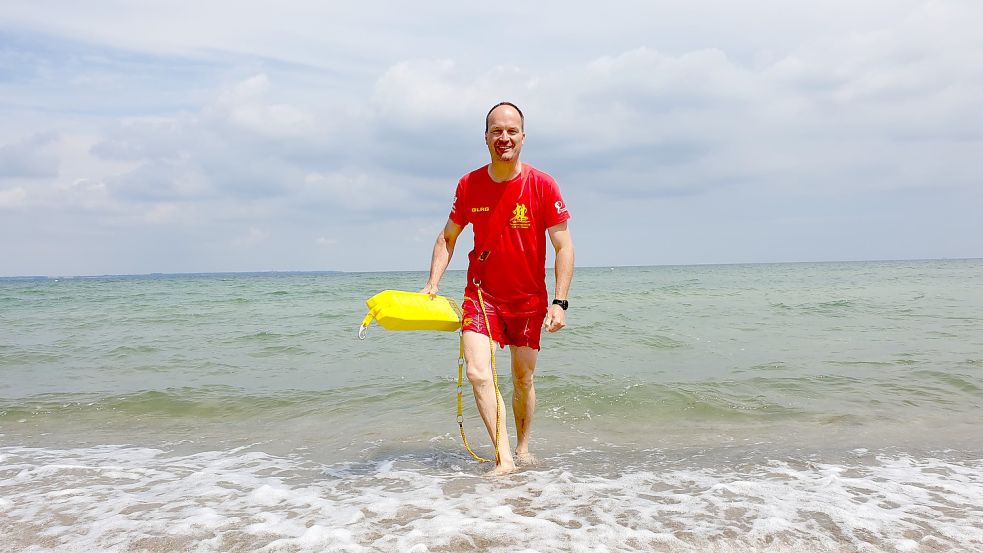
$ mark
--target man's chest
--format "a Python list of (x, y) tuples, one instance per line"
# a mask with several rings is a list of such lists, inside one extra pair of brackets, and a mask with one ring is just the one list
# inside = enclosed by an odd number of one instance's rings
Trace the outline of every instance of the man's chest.
[(514, 229), (526, 229), (531, 228), (537, 223), (538, 203), (529, 186), (516, 186), (501, 190), (475, 190), (473, 194), (468, 194), (465, 199), (464, 207), (467, 211), (468, 218), (475, 227), (475, 232), (480, 233), (493, 226), (500, 225), (506, 225)]

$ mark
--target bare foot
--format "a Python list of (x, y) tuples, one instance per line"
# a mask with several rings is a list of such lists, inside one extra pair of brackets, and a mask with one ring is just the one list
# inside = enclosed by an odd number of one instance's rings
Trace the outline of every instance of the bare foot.
[(539, 462), (538, 458), (529, 452), (525, 451), (523, 452), (516, 452), (516, 460), (517, 464), (527, 466), (536, 466)]
[(487, 473), (486, 472), (486, 476), (504, 476), (516, 472), (516, 468), (515, 464), (510, 462), (511, 463), (503, 463), (499, 464), (492, 470)]

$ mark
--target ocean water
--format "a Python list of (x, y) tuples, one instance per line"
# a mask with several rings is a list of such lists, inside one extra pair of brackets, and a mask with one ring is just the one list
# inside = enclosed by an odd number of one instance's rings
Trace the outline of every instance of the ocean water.
[[(355, 339), (368, 297), (384, 289), (419, 290), (425, 273), (238, 274), (0, 280), (0, 551), (278, 551), (409, 552), (518, 551), (829, 551), (834, 552), (983, 551), (983, 260), (577, 269), (566, 328), (545, 338), (536, 377), (538, 404), (531, 445), (540, 462), (508, 477), (492, 478), (462, 448), (455, 417), (457, 334), (388, 331), (372, 326), (365, 341)], [(479, 454), (494, 455), (467, 390), (464, 424)], [(459, 299), (465, 275), (451, 271), (441, 291)], [(512, 392), (506, 353), (498, 363), (507, 406)]]

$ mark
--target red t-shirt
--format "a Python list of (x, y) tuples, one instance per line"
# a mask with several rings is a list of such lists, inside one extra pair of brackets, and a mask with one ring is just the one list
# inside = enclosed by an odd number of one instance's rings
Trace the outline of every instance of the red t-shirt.
[[(546, 313), (547, 295), (545, 280), (546, 230), (571, 218), (556, 183), (550, 175), (523, 163), (520, 174), (510, 181), (499, 183), (492, 180), (486, 165), (463, 176), (458, 184), (454, 201), (449, 217), (452, 222), (463, 227), (472, 223), (475, 239), (475, 249), (469, 253), (468, 283), (464, 293), (470, 297), (477, 297), (474, 281), (477, 277), (481, 282), (482, 294), (492, 302), (500, 312), (508, 316), (530, 316)], [(477, 261), (483, 249), (490, 253), (485, 261)]]

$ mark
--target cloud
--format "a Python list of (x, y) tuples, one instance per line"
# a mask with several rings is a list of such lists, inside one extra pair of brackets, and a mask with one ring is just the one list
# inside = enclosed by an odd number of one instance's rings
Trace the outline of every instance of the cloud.
[(120, 212), (125, 212), (126, 206), (119, 204), (108, 192), (106, 184), (101, 181), (95, 181), (85, 178), (81, 178), (67, 183), (60, 183), (55, 186), (53, 192), (47, 200), (47, 206), (56, 206), (72, 210), (76, 210), (107, 213)]
[(315, 119), (312, 113), (300, 107), (283, 103), (269, 103), (267, 97), (271, 86), (269, 78), (264, 74), (258, 74), (238, 83), (230, 89), (223, 92), (212, 107), (215, 116), (225, 120), (234, 127), (257, 135), (276, 139), (308, 136), (316, 130)]
[(0, 209), (10, 209), (23, 206), (27, 197), (27, 193), (22, 187), (14, 187), (16, 188), (4, 189), (0, 189)]
[[(102, 159), (134, 161), (140, 165), (125, 173), (106, 178), (115, 195), (130, 201), (251, 199), (280, 197), (289, 189), (291, 179), (302, 179), (305, 172), (303, 158), (318, 161), (334, 159), (330, 139), (319, 133), (314, 114), (304, 109), (271, 98), (275, 86), (265, 74), (258, 74), (219, 89), (197, 112), (181, 113), (168, 117), (129, 118), (111, 125), (105, 132), (105, 138), (91, 149), (92, 154)], [(325, 153), (319, 160), (317, 152)]]
[(59, 138), (55, 133), (47, 132), (35, 134), (16, 143), (0, 146), (0, 179), (7, 177), (24, 177), (33, 179), (54, 177), (58, 175), (59, 161), (50, 151), (49, 147), (57, 142)]
[(311, 173), (305, 177), (303, 186), (297, 189), (304, 198), (319, 201), (317, 203), (337, 206), (346, 210), (388, 212), (399, 209), (412, 199), (411, 191), (406, 188), (391, 185), (379, 178), (374, 178), (364, 173), (356, 174), (334, 173)]
[[(347, 212), (404, 211), (430, 205), (438, 198), (442, 209), (447, 190), (432, 188), (433, 181), (422, 179), (396, 161), (400, 152), (412, 159), (447, 155), (429, 147), (423, 152), (402, 140), (372, 145), (372, 135), (358, 131), (380, 121), (367, 111), (359, 121), (330, 108), (319, 114), (312, 109), (302, 109), (276, 99), (277, 84), (266, 74), (258, 74), (221, 87), (198, 111), (167, 117), (127, 118), (106, 128), (104, 139), (90, 149), (92, 154), (106, 160), (138, 162), (131, 170), (106, 177), (106, 183), (114, 197), (126, 202), (198, 201), (227, 205), (251, 200), (286, 201), (299, 210), (325, 210), (345, 217)], [(392, 136), (388, 127), (379, 133)]]
[[(375, 82), (371, 99), (377, 121), (391, 127), (418, 133), (421, 126), (448, 129), (452, 132), (477, 127), (479, 134), (483, 131), (483, 121), (476, 125), (471, 121), (476, 113), (482, 113), (503, 95), (521, 93), (526, 86), (529, 78), (514, 66), (495, 66), (485, 71), (473, 73), (451, 59), (416, 59), (398, 63), (388, 68)], [(514, 83), (504, 87), (496, 83)]]
[(164, 161), (147, 162), (124, 174), (107, 178), (107, 185), (115, 197), (125, 201), (149, 202), (183, 200), (195, 200), (213, 197), (216, 193), (210, 181), (209, 176), (203, 173), (198, 165), (191, 160)]
[(194, 139), (199, 138), (193, 130), (197, 123), (193, 115), (179, 114), (169, 117), (154, 117), (128, 118), (113, 122), (104, 132), (103, 140), (91, 147), (90, 153), (103, 159), (133, 161), (176, 161), (188, 157), (196, 145)]
[(235, 238), (232, 243), (235, 247), (245, 249), (255, 248), (266, 241), (270, 236), (269, 232), (255, 227), (250, 227), (247, 232)]

